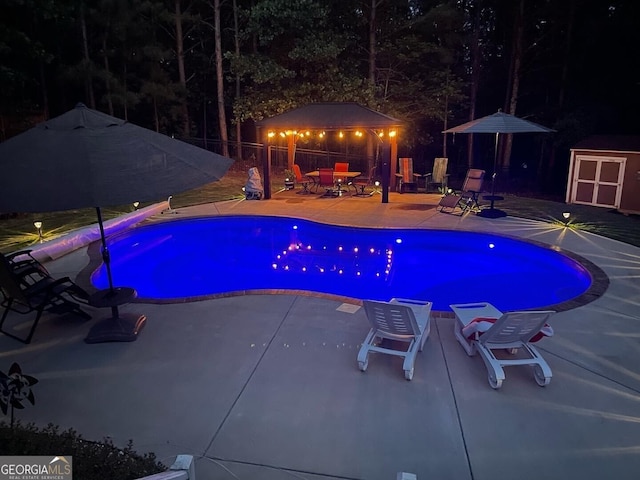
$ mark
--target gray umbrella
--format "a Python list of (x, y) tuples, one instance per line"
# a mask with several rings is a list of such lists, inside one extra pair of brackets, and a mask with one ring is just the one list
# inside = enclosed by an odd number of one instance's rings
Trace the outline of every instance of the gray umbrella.
[(500, 134), (527, 133), (546, 133), (553, 132), (554, 130), (524, 119), (498, 111), (498, 112), (491, 115), (480, 118), (446, 130), (442, 133), (488, 133), (495, 134), (494, 161), (492, 178), (491, 205), (489, 211), (483, 211), (484, 216), (490, 217), (494, 217), (504, 216), (504, 212), (494, 209), (495, 191), (494, 192), (497, 163), (497, 155), (499, 138)]
[(144, 317), (130, 318), (119, 315), (118, 305), (135, 296), (134, 290), (123, 287), (114, 287), (111, 276), (107, 246), (102, 223), (101, 207), (156, 200), (219, 180), (226, 173), (233, 160), (88, 108), (79, 103), (73, 110), (41, 124), (0, 144), (0, 212), (47, 212), (89, 207), (96, 208), (101, 233), (103, 256), (109, 280), (109, 289), (93, 297), (95, 305), (112, 307), (112, 318), (95, 326), (87, 338), (87, 342), (108, 341), (133, 341), (144, 324)]

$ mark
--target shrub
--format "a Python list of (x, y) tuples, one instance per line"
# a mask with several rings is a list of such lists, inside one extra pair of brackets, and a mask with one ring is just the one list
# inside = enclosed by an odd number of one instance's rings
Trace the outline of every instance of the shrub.
[(2, 455), (54, 455), (73, 456), (73, 477), (84, 480), (120, 480), (135, 479), (164, 471), (166, 467), (156, 460), (155, 454), (151, 453), (140, 455), (133, 450), (133, 444), (130, 439), (124, 450), (114, 446), (111, 440), (106, 438), (101, 442), (96, 442), (83, 439), (81, 435), (72, 429), (60, 432), (59, 427), (51, 424), (43, 428), (38, 428), (32, 423), (24, 425), (18, 420), (13, 428), (4, 422), (0, 422), (0, 445), (2, 445)]

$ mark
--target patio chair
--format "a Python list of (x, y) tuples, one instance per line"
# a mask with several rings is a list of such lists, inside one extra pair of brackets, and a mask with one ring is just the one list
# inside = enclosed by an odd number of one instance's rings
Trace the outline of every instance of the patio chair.
[[(432, 302), (424, 302), (407, 299), (394, 298), (387, 302), (368, 300), (363, 300), (363, 306), (371, 328), (360, 349), (357, 358), (360, 370), (364, 372), (368, 366), (368, 357), (371, 352), (381, 353), (404, 357), (403, 367), (405, 378), (410, 381), (413, 377), (415, 360), (417, 352), (422, 350), (430, 332), (430, 315)], [(394, 348), (393, 342), (401, 342), (406, 348), (402, 349)]]
[(303, 175), (300, 168), (298, 164), (293, 164), (293, 171), (295, 175), (295, 181), (302, 186), (302, 190), (301, 190), (296, 193), (301, 194), (310, 194), (309, 185), (310, 183), (314, 183), (312, 179)]
[(444, 157), (442, 158), (435, 158), (432, 172), (424, 175), (425, 179), (425, 190), (427, 193), (434, 190), (437, 185), (440, 192), (444, 194), (447, 189), (449, 173), (447, 175), (448, 158)]
[[(334, 171), (337, 172), (348, 172), (349, 170), (349, 162), (336, 162), (334, 165)], [(339, 177), (343, 179), (343, 181), (347, 179), (341, 177)]]
[(460, 194), (448, 195), (443, 196), (436, 208), (445, 213), (454, 213), (457, 208), (461, 209), (461, 215), (468, 210), (480, 210), (478, 199), (479, 195), (482, 190), (483, 180), (484, 180), (485, 170), (475, 169), (469, 169), (467, 173)]
[(374, 184), (374, 179), (376, 171), (376, 165), (370, 169), (368, 177), (364, 178), (356, 178), (352, 183), (356, 191), (355, 196), (371, 196), (375, 193), (375, 189), (368, 192), (365, 191), (367, 187), (372, 187)]
[[(67, 277), (56, 279), (48, 275), (44, 275), (35, 265), (31, 271), (23, 270), (22, 276), (18, 276), (13, 270), (11, 264), (3, 257), (0, 261), (0, 289), (3, 299), (0, 305), (5, 309), (0, 322), (0, 331), (8, 336), (27, 344), (30, 343), (43, 312), (47, 311), (58, 314), (74, 313), (86, 319), (92, 318), (73, 300), (88, 304), (90, 295)], [(3, 328), (10, 311), (22, 314), (28, 314), (36, 311), (36, 316), (26, 337), (21, 337)], [(33, 274), (34, 282), (27, 284), (24, 280), (24, 276)]]
[(421, 177), (422, 175), (414, 173), (413, 168), (413, 158), (399, 158), (399, 173), (395, 173), (397, 184), (397, 190), (401, 193), (410, 192), (417, 193), (417, 179)]
[(8, 264), (15, 275), (23, 281), (30, 283), (29, 281), (33, 276), (35, 274), (42, 276), (48, 276), (49, 274), (45, 266), (41, 263), (31, 254), (31, 250), (22, 250), (7, 254), (0, 253), (2, 260)]
[(319, 168), (318, 170), (319, 172), (318, 181), (315, 187), (317, 192), (317, 188), (325, 188), (325, 193), (321, 196), (326, 197), (336, 197), (340, 195), (340, 192), (336, 188), (334, 179), (333, 168)]
[[(345, 177), (336, 176), (334, 176), (334, 181), (338, 188), (339, 193), (342, 185), (346, 185), (348, 187), (353, 187), (357, 192), (357, 190), (353, 183), (349, 178)], [(336, 162), (334, 165), (334, 172), (349, 172), (349, 162)]]
[[(538, 311), (517, 311), (503, 313), (489, 303), (451, 304), (456, 317), (453, 334), (469, 356), (480, 353), (488, 372), (488, 381), (492, 388), (499, 390), (505, 377), (504, 366), (532, 365), (535, 381), (541, 386), (548, 385), (552, 377), (552, 371), (537, 349), (531, 344), (546, 336), (553, 336), (553, 329), (546, 323), (555, 312), (550, 310)], [(500, 350), (507, 351), (499, 355)]]

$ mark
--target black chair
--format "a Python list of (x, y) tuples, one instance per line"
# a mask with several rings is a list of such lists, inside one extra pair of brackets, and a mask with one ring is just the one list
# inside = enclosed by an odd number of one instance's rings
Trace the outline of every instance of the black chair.
[(367, 187), (373, 187), (374, 178), (376, 170), (375, 166), (370, 169), (369, 174), (367, 178), (356, 178), (352, 183), (356, 190), (355, 196), (371, 196), (374, 194), (375, 190), (368, 192), (365, 191)]
[[(4, 255), (0, 259), (0, 289), (3, 299), (0, 305), (5, 309), (0, 322), (0, 331), (8, 336), (27, 344), (30, 343), (42, 314), (46, 311), (57, 314), (74, 313), (83, 318), (90, 320), (91, 316), (82, 310), (76, 301), (88, 304), (89, 300), (89, 294), (73, 282), (67, 277), (56, 279), (39, 269), (38, 265), (13, 264)], [(5, 322), (10, 311), (22, 314), (36, 313), (33, 323), (26, 337), (21, 337), (3, 328)]]
[(49, 276), (47, 269), (31, 254), (31, 250), (22, 250), (7, 254), (0, 254), (9, 264), (12, 270), (17, 276), (22, 277), (26, 274), (31, 274), (25, 276), (30, 276), (35, 273), (44, 276)]
[[(461, 208), (461, 215), (467, 210), (480, 210), (480, 206), (478, 202), (478, 198), (482, 188), (485, 172), (484, 170), (476, 169), (469, 169), (462, 187), (462, 190), (459, 194), (443, 196), (436, 209), (439, 207), (441, 212), (449, 213), (453, 213), (457, 208)], [(448, 211), (444, 212), (446, 208)]]

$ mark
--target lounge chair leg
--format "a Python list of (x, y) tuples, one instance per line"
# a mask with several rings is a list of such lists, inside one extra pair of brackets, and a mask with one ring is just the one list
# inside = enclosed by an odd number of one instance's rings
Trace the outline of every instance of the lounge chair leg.
[(460, 323), (456, 320), (454, 324), (454, 334), (456, 338), (467, 354), (469, 356), (473, 356), (477, 353), (475, 348), (474, 341), (468, 340), (462, 333), (462, 327)]
[(35, 320), (26, 338), (22, 338), (2, 328), (3, 325), (8, 315), (9, 309), (13, 299), (10, 299), (4, 314), (3, 315), (2, 320), (0, 320), (0, 332), (14, 339), (26, 344), (30, 343), (40, 319), (43, 309), (37, 310), (37, 315)]
[(497, 372), (492, 371), (494, 370), (489, 370), (488, 375), (488, 381), (490, 385), (493, 389), (500, 389), (502, 385), (503, 379), (504, 381), (504, 373), (501, 379), (497, 374)]
[(537, 364), (534, 367), (534, 377), (538, 385), (543, 387), (549, 384), (551, 380), (552, 376), (551, 371), (548, 366)]
[(478, 350), (488, 372), (488, 381), (491, 387), (495, 389), (501, 388), (502, 384), (506, 377), (502, 366), (497, 362), (490, 349), (485, 348), (483, 345), (479, 345)]
[(357, 359), (358, 364), (359, 368), (362, 372), (366, 372), (368, 365), (368, 351), (365, 346), (366, 345), (363, 345), (360, 350)]

